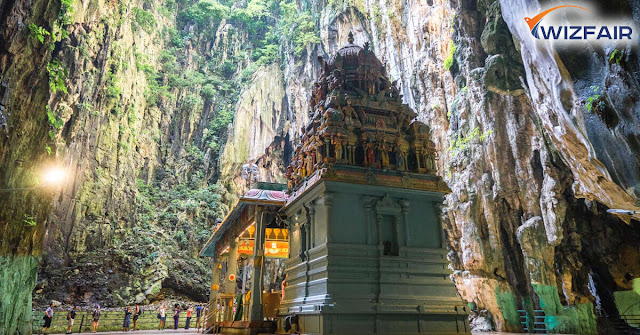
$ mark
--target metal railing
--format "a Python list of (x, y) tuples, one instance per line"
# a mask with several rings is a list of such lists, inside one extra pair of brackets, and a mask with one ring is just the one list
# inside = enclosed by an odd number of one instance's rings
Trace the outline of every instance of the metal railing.
[[(543, 310), (533, 310), (534, 315), (528, 315), (528, 312), (525, 310), (517, 310), (520, 318), (521, 324), (525, 332), (532, 333), (546, 333), (545, 314)], [(529, 329), (530, 321), (533, 325), (533, 329)]]
[[(107, 331), (120, 331), (123, 329), (124, 311), (102, 311), (99, 321), (98, 332)], [(136, 329), (145, 330), (152, 330), (159, 329), (160, 320), (157, 318), (158, 310), (144, 310), (142, 315), (138, 319)], [(92, 311), (82, 312), (77, 313), (74, 324), (72, 328), (73, 333), (92, 331)], [(67, 315), (67, 311), (55, 311), (52, 321), (51, 326), (48, 332), (52, 334), (57, 333), (65, 333), (68, 325)], [(32, 324), (33, 332), (37, 334), (40, 328), (44, 323), (43, 317), (45, 312), (39, 311), (34, 311)], [(173, 311), (168, 310), (164, 329), (174, 329), (174, 324)], [(186, 325), (186, 311), (181, 311), (179, 319), (178, 328), (184, 329)], [(190, 322), (190, 329), (195, 329), (197, 326), (197, 318), (194, 310)], [(133, 330), (133, 317), (132, 315), (129, 329)], [(205, 323), (205, 318), (201, 318), (201, 322)]]
[(207, 305), (205, 323), (206, 321), (206, 329), (213, 329), (215, 334), (216, 333), (220, 324), (225, 321), (233, 321), (235, 313), (235, 304), (233, 304), (235, 300), (235, 296), (231, 294), (219, 294), (216, 298), (210, 301)]

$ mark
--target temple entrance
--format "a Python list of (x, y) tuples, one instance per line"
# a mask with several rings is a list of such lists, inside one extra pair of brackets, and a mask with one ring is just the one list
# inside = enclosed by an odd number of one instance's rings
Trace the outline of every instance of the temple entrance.
[(277, 210), (283, 205), (286, 198), (283, 190), (285, 185), (268, 183), (257, 183), (255, 187), (245, 193), (227, 216), (220, 224), (201, 252), (201, 256), (213, 257), (213, 278), (207, 316), (207, 329), (214, 332), (249, 334), (266, 333), (275, 331), (275, 319), (281, 296), (281, 284), (284, 279), (285, 261), (289, 255), (289, 231), (277, 214)]

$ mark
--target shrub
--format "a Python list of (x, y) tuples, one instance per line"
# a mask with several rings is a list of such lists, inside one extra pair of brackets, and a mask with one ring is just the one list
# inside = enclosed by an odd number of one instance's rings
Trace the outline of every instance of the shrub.
[(200, 28), (208, 26), (218, 22), (228, 14), (228, 8), (216, 1), (210, 0), (200, 0), (194, 5), (188, 8), (179, 14), (178, 19), (184, 23), (191, 22), (196, 23)]
[(445, 59), (444, 64), (444, 68), (448, 71), (452, 67), (454, 60), (454, 54), (456, 50), (456, 45), (455, 45), (452, 40), (449, 45), (449, 54), (447, 58)]
[(597, 107), (605, 104), (601, 101), (601, 94), (599, 93), (600, 87), (598, 86), (590, 86), (591, 94), (587, 99), (587, 101), (585, 105), (585, 108), (587, 112), (592, 112), (593, 108)]
[(618, 49), (614, 49), (609, 58), (609, 62), (611, 62), (615, 61), (616, 64), (620, 65), (620, 62), (623, 56), (622, 51), (621, 53)]
[(262, 64), (267, 65), (273, 63), (278, 57), (279, 45), (275, 44), (269, 44), (262, 47), (254, 50), (253, 57), (257, 64)]
[(228, 78), (232, 76), (235, 71), (236, 71), (237, 67), (236, 63), (235, 63), (231, 61), (227, 60), (223, 62), (221, 69), (224, 76)]
[(132, 28), (135, 30), (142, 29), (150, 35), (156, 27), (156, 21), (154, 15), (150, 12), (140, 8), (134, 6), (133, 11), (134, 19), (132, 22)]
[(53, 112), (49, 105), (46, 105), (45, 108), (47, 114), (47, 118), (49, 122), (50, 127), (49, 134), (50, 138), (53, 140), (58, 129), (59, 130), (64, 125), (64, 121), (62, 119), (58, 114)]
[(109, 72), (108, 74), (106, 87), (105, 90), (106, 95), (110, 100), (114, 100), (119, 99), (120, 95), (122, 91), (118, 84), (118, 80), (114, 74)]
[(66, 95), (68, 92), (64, 81), (67, 74), (67, 70), (63, 63), (59, 59), (55, 59), (48, 63), (46, 67), (49, 77), (49, 85), (54, 94), (58, 91), (63, 91)]
[(35, 25), (34, 23), (30, 23), (28, 26), (30, 32), (29, 36), (31, 39), (39, 41), (40, 43), (44, 43), (44, 40), (45, 36), (49, 36), (50, 34), (51, 33), (44, 28), (40, 26)]
[(200, 93), (202, 97), (206, 100), (211, 100), (215, 94), (215, 88), (210, 84), (206, 84), (202, 89)]

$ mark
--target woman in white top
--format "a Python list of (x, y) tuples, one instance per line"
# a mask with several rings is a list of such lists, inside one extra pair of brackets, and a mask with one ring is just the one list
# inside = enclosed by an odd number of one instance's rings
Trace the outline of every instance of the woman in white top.
[(166, 314), (166, 312), (164, 304), (163, 303), (160, 307), (158, 315), (158, 317), (160, 320), (159, 325), (159, 329), (161, 330), (165, 328)]

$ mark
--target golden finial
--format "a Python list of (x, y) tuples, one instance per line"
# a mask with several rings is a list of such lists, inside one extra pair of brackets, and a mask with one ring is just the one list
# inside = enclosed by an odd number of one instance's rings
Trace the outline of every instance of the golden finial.
[(350, 31), (348, 35), (348, 40), (349, 44), (353, 44), (354, 42), (353, 33)]

